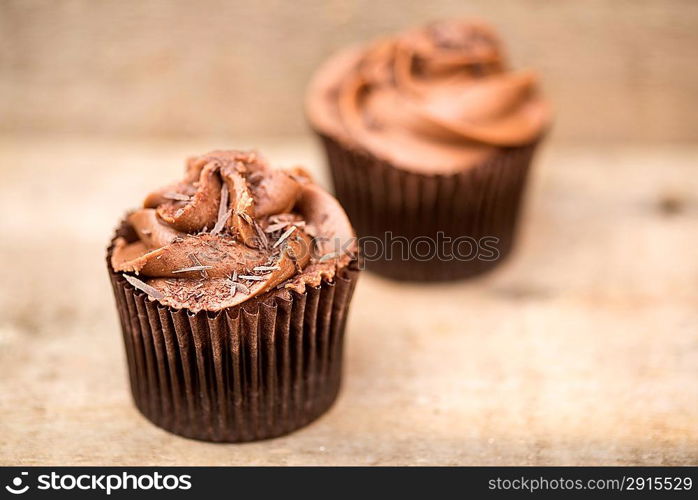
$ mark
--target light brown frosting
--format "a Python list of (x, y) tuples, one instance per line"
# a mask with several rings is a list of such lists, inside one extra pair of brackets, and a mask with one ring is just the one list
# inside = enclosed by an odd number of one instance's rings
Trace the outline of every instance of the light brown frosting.
[(111, 261), (114, 270), (127, 273), (130, 282), (164, 304), (177, 308), (214, 311), (233, 306), (278, 287), (289, 288), (302, 293), (306, 285), (317, 286), (323, 279), (331, 280), (338, 269), (347, 265), (356, 252), (353, 230), (342, 208), (333, 197), (311, 182), (309, 175), (299, 168), (289, 171), (273, 169), (255, 153), (234, 151), (216, 151), (188, 160), (185, 179), (147, 195), (142, 208), (129, 214), (127, 220), (133, 234), (131, 238), (119, 237), (115, 240)]
[(509, 71), (499, 40), (491, 28), (483, 24), (460, 21), (443, 21), (362, 47), (349, 49), (334, 56), (316, 73), (310, 85), (306, 105), (309, 121), (315, 130), (342, 142), (349, 147), (362, 148), (398, 167), (425, 173), (445, 173), (458, 171), (480, 162), (499, 148), (520, 146), (535, 142), (543, 133), (550, 120), (550, 109), (540, 94), (536, 77), (531, 71)]

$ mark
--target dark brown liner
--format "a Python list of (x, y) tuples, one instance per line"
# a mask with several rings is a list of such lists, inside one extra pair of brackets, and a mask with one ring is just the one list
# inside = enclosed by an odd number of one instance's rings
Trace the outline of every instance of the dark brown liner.
[[(435, 257), (429, 260), (390, 258), (372, 258), (369, 251), (364, 252), (366, 269), (394, 279), (413, 281), (440, 281), (466, 278), (478, 275), (493, 268), (510, 254), (515, 238), (521, 203), (532, 158), (538, 143), (520, 147), (503, 149), (482, 164), (452, 175), (425, 175), (398, 168), (363, 151), (354, 150), (326, 135), (319, 134), (326, 151), (334, 185), (336, 196), (346, 211), (359, 237), (376, 237), (385, 242), (387, 232), (412, 240), (419, 237), (436, 238), (438, 231), (451, 238), (467, 236), (479, 239), (488, 236), (498, 238), (498, 244), (489, 244), (497, 249), (499, 256), (494, 259), (451, 260)], [(453, 255), (447, 245), (445, 251)]]
[(243, 304), (215, 313), (173, 309), (151, 300), (111, 269), (111, 246), (108, 251), (107, 263), (123, 334), (133, 400), (143, 415), (159, 427), (185, 437), (216, 442), (243, 442), (280, 436), (306, 425), (324, 413), (333, 403), (340, 387), (344, 333), (348, 308), (358, 276), (356, 263), (342, 270), (333, 282), (323, 281), (320, 287), (307, 287), (304, 294), (273, 291)]

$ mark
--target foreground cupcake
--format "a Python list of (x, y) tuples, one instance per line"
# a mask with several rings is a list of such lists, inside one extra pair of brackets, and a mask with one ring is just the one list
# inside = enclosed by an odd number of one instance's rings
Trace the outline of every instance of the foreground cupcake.
[(458, 21), (437, 23), (365, 46), (349, 49), (331, 58), (313, 77), (305, 104), (310, 125), (319, 134), (325, 146), (338, 200), (343, 204), (360, 237), (372, 237), (371, 251), (364, 254), (368, 268), (394, 278), (413, 280), (440, 280), (469, 277), (493, 267), (509, 253), (513, 242), (523, 192), (532, 155), (550, 121), (549, 107), (541, 96), (534, 73), (509, 70), (497, 35), (486, 25)]
[(142, 208), (127, 215), (112, 241), (107, 259), (123, 333), (133, 396), (139, 410), (155, 424), (179, 435), (205, 440), (235, 442), (267, 438), (287, 433), (312, 421), (330, 407), (339, 389), (345, 320), (357, 276), (353, 230), (344, 212), (335, 199), (314, 184), (303, 170), (285, 171), (272, 169), (254, 152), (216, 151), (189, 160), (184, 179), (148, 195)]

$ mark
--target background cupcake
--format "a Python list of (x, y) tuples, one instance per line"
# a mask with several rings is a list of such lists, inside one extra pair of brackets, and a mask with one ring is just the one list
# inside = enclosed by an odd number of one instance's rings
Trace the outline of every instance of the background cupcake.
[(534, 73), (509, 69), (498, 38), (486, 24), (447, 20), (364, 46), (349, 49), (331, 58), (314, 76), (307, 97), (307, 114), (312, 127), (322, 139), (330, 165), (336, 193), (361, 237), (372, 237), (374, 243), (365, 255), (369, 269), (394, 278), (410, 280), (442, 280), (472, 276), (491, 268), (508, 255), (512, 247), (524, 188), (533, 153), (550, 122), (549, 106), (541, 96)]
[(185, 179), (148, 195), (142, 208), (129, 214), (118, 230), (108, 251), (108, 265), (124, 337), (132, 392), (136, 405), (149, 420), (172, 432), (197, 439), (234, 442), (267, 438), (284, 434), (313, 420), (332, 404), (339, 388), (345, 320), (357, 273), (353, 264), (355, 251), (352, 226), (336, 200), (312, 183), (305, 172), (299, 169), (289, 172), (272, 169), (254, 153), (217, 151), (189, 160)]

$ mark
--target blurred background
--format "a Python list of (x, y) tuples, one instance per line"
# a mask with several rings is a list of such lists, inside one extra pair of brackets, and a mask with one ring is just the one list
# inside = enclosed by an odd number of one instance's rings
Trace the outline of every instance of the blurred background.
[[(0, 0), (0, 409), (0, 465), (307, 465), (451, 465), (698, 464), (698, 172), (698, 2), (694, 0), (396, 0), (248, 1)], [(364, 272), (357, 288), (348, 325), (344, 388), (330, 412), (308, 428), (283, 438), (240, 446), (219, 446), (177, 438), (146, 423), (131, 403), (121, 337), (103, 257), (117, 221), (153, 188), (181, 177), (185, 157), (218, 148), (257, 148), (277, 166), (305, 165), (327, 186), (326, 162), (303, 117), (303, 93), (313, 70), (337, 48), (452, 15), (484, 19), (498, 27), (515, 67), (536, 68), (555, 110), (555, 126), (534, 163), (517, 249), (494, 273), (473, 281), (428, 285), (398, 284)]]
[(130, 3), (117, 0), (1, 0), (0, 9), (0, 131), (6, 133), (70, 133), (127, 137), (208, 137), (293, 136), (307, 133), (302, 110), (303, 92), (313, 70), (335, 49), (442, 17), (460, 16), (484, 18), (499, 28), (515, 66), (539, 69), (546, 90), (557, 110), (555, 138), (568, 140), (661, 142), (698, 139), (698, 67), (695, 63), (695, 51), (698, 46), (698, 3), (692, 0), (502, 0), (435, 0), (427, 2), (355, 0), (244, 1), (202, 0), (196, 2), (148, 0)]

